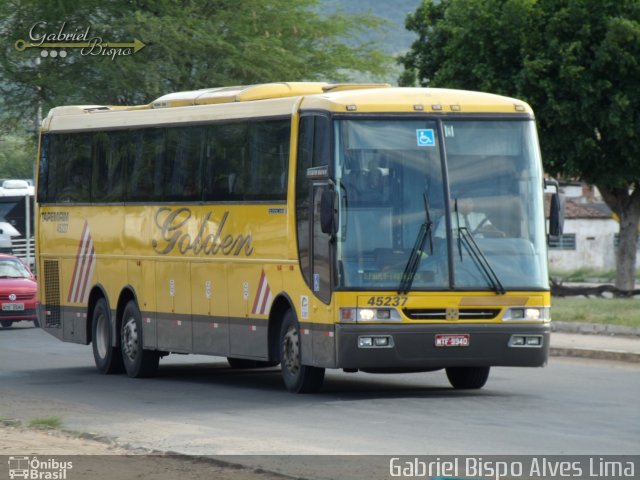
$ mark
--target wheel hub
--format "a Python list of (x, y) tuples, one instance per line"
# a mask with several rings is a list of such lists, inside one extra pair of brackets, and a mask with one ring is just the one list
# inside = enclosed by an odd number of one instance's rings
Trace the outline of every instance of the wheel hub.
[(107, 355), (108, 343), (108, 323), (104, 315), (100, 315), (97, 320), (96, 333), (96, 340), (95, 338), (96, 345), (100, 358), (104, 359)]
[(299, 346), (299, 338), (297, 330), (294, 328), (290, 328), (286, 333), (283, 339), (283, 365), (291, 374), (296, 375), (300, 369), (299, 356), (300, 349)]
[(135, 360), (138, 354), (138, 333), (136, 323), (134, 318), (129, 318), (123, 327), (123, 332), (122, 347), (126, 356), (131, 360)]

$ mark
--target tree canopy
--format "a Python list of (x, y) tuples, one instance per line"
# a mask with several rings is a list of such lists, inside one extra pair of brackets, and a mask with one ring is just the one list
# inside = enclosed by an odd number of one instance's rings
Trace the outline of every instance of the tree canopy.
[[(6, 0), (0, 3), (0, 33), (6, 40), (0, 49), (0, 104), (7, 113), (5, 120), (31, 118), (39, 105), (45, 113), (50, 107), (67, 104), (142, 104), (169, 92), (219, 86), (238, 85), (275, 81), (324, 80), (342, 81), (348, 78), (350, 72), (363, 71), (375, 74), (383, 72), (389, 59), (372, 44), (351, 42), (360, 31), (381, 25), (381, 20), (369, 15), (357, 16), (338, 14), (322, 15), (316, 0), (291, 1), (287, 0), (185, 0), (178, 2), (167, 0), (130, 0), (123, 2), (85, 1), (80, 5), (74, 0)], [(29, 33), (36, 23), (35, 34), (55, 33), (64, 27), (65, 32), (83, 32), (90, 27), (89, 38), (98, 37), (104, 42), (133, 42), (136, 38), (146, 46), (132, 55), (112, 57), (104, 54), (108, 49), (79, 52), (79, 48), (67, 49), (66, 56), (40, 57), (42, 49), (32, 48), (16, 51), (15, 42), (22, 39), (29, 42)]]
[(547, 172), (581, 179), (598, 187), (607, 203), (620, 219), (620, 238), (616, 287), (628, 290), (633, 289), (638, 225), (640, 218), (640, 25), (640, 2), (635, 0), (442, 0), (424, 0), (416, 12), (407, 19), (407, 28), (420, 35), (409, 52), (400, 59), (405, 69), (400, 83), (483, 90), (520, 98), (531, 104), (536, 113), (544, 164)]
[[(384, 72), (391, 60), (370, 41), (362, 38), (361, 32), (384, 25), (384, 21), (370, 15), (324, 14), (317, 0), (180, 0), (128, 0), (119, 2), (60, 0), (5, 0), (0, 3), (0, 34), (5, 40), (0, 47), (0, 176), (32, 176), (36, 142), (24, 140), (35, 132), (38, 119), (54, 106), (76, 104), (130, 105), (147, 103), (164, 94), (176, 91), (277, 81), (323, 80), (344, 81), (357, 71), (375, 76)], [(60, 33), (76, 35), (70, 42), (131, 43), (135, 40), (141, 43), (127, 55), (109, 55), (111, 48), (29, 48), (18, 42), (39, 43), (41, 37)]]

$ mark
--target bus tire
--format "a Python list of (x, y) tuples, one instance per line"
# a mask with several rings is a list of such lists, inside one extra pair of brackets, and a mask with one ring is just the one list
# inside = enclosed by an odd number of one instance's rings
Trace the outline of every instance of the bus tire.
[(13, 322), (14, 321), (8, 320), (4, 320), (0, 321), (0, 326), (1, 324), (3, 328), (9, 328), (12, 326)]
[(317, 392), (321, 387), (324, 379), (325, 369), (323, 368), (308, 366), (301, 363), (300, 329), (292, 311), (288, 310), (285, 314), (283, 320), (280, 333), (280, 355), (282, 370), (282, 377), (288, 391), (295, 393), (310, 393)]
[(153, 376), (156, 372), (158, 367), (160, 355), (158, 351), (146, 350), (143, 347), (143, 334), (141, 313), (135, 301), (132, 300), (127, 303), (124, 310), (121, 331), (121, 342), (122, 358), (125, 369), (129, 377), (134, 378), (141, 378)]
[(99, 298), (95, 305), (92, 316), (92, 347), (95, 364), (98, 370), (104, 374), (115, 374), (124, 372), (124, 367), (121, 354), (120, 349), (112, 346), (114, 343), (112, 337), (113, 330), (108, 306), (105, 298)]
[(261, 361), (257, 360), (243, 359), (231, 357), (227, 357), (227, 360), (231, 368), (236, 369), (249, 369), (266, 368), (276, 366), (280, 362), (272, 361)]
[(486, 384), (490, 371), (490, 367), (450, 367), (445, 369), (450, 384), (456, 389), (480, 389)]

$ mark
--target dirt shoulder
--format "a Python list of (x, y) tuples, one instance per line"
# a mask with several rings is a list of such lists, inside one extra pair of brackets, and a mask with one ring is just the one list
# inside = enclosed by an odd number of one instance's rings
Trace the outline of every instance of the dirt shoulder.
[(127, 449), (103, 442), (85, 438), (56, 430), (49, 430), (29, 429), (18, 426), (0, 426), (0, 455), (22, 456), (31, 455), (124, 455), (130, 453)]
[[(159, 455), (117, 445), (105, 439), (82, 438), (82, 434), (77, 434), (56, 430), (40, 430), (0, 424), (0, 457), (28, 457), (44, 463), (51, 459), (61, 462), (71, 462), (73, 466), (67, 473), (65, 478), (72, 480), (96, 479), (107, 478), (117, 480), (144, 478), (151, 478), (158, 480), (194, 479), (211, 478), (217, 480), (282, 480), (286, 477), (280, 475), (223, 463), (215, 460), (171, 455)], [(0, 479), (8, 469), (7, 464), (4, 460), (0, 465)]]

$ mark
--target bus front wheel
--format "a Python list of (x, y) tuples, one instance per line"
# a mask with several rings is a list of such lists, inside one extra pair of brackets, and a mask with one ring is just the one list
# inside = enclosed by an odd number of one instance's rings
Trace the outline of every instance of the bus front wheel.
[(480, 389), (486, 384), (490, 371), (490, 367), (451, 367), (446, 369), (446, 374), (451, 385), (456, 389)]
[(98, 370), (104, 374), (113, 374), (125, 372), (120, 349), (113, 346), (112, 335), (113, 330), (110, 317), (110, 313), (105, 298), (100, 298), (95, 305), (92, 316), (92, 346), (95, 364)]
[(156, 372), (158, 367), (160, 355), (158, 351), (147, 350), (143, 348), (143, 335), (141, 314), (135, 301), (129, 301), (124, 309), (121, 333), (121, 340), (122, 358), (125, 369), (129, 377), (136, 378), (148, 377), (153, 376)]
[(321, 387), (324, 379), (325, 369), (322, 368), (303, 365), (301, 359), (301, 346), (299, 326), (292, 311), (288, 310), (284, 317), (280, 334), (280, 356), (283, 380), (287, 389), (291, 392), (296, 393), (310, 393), (317, 392)]

